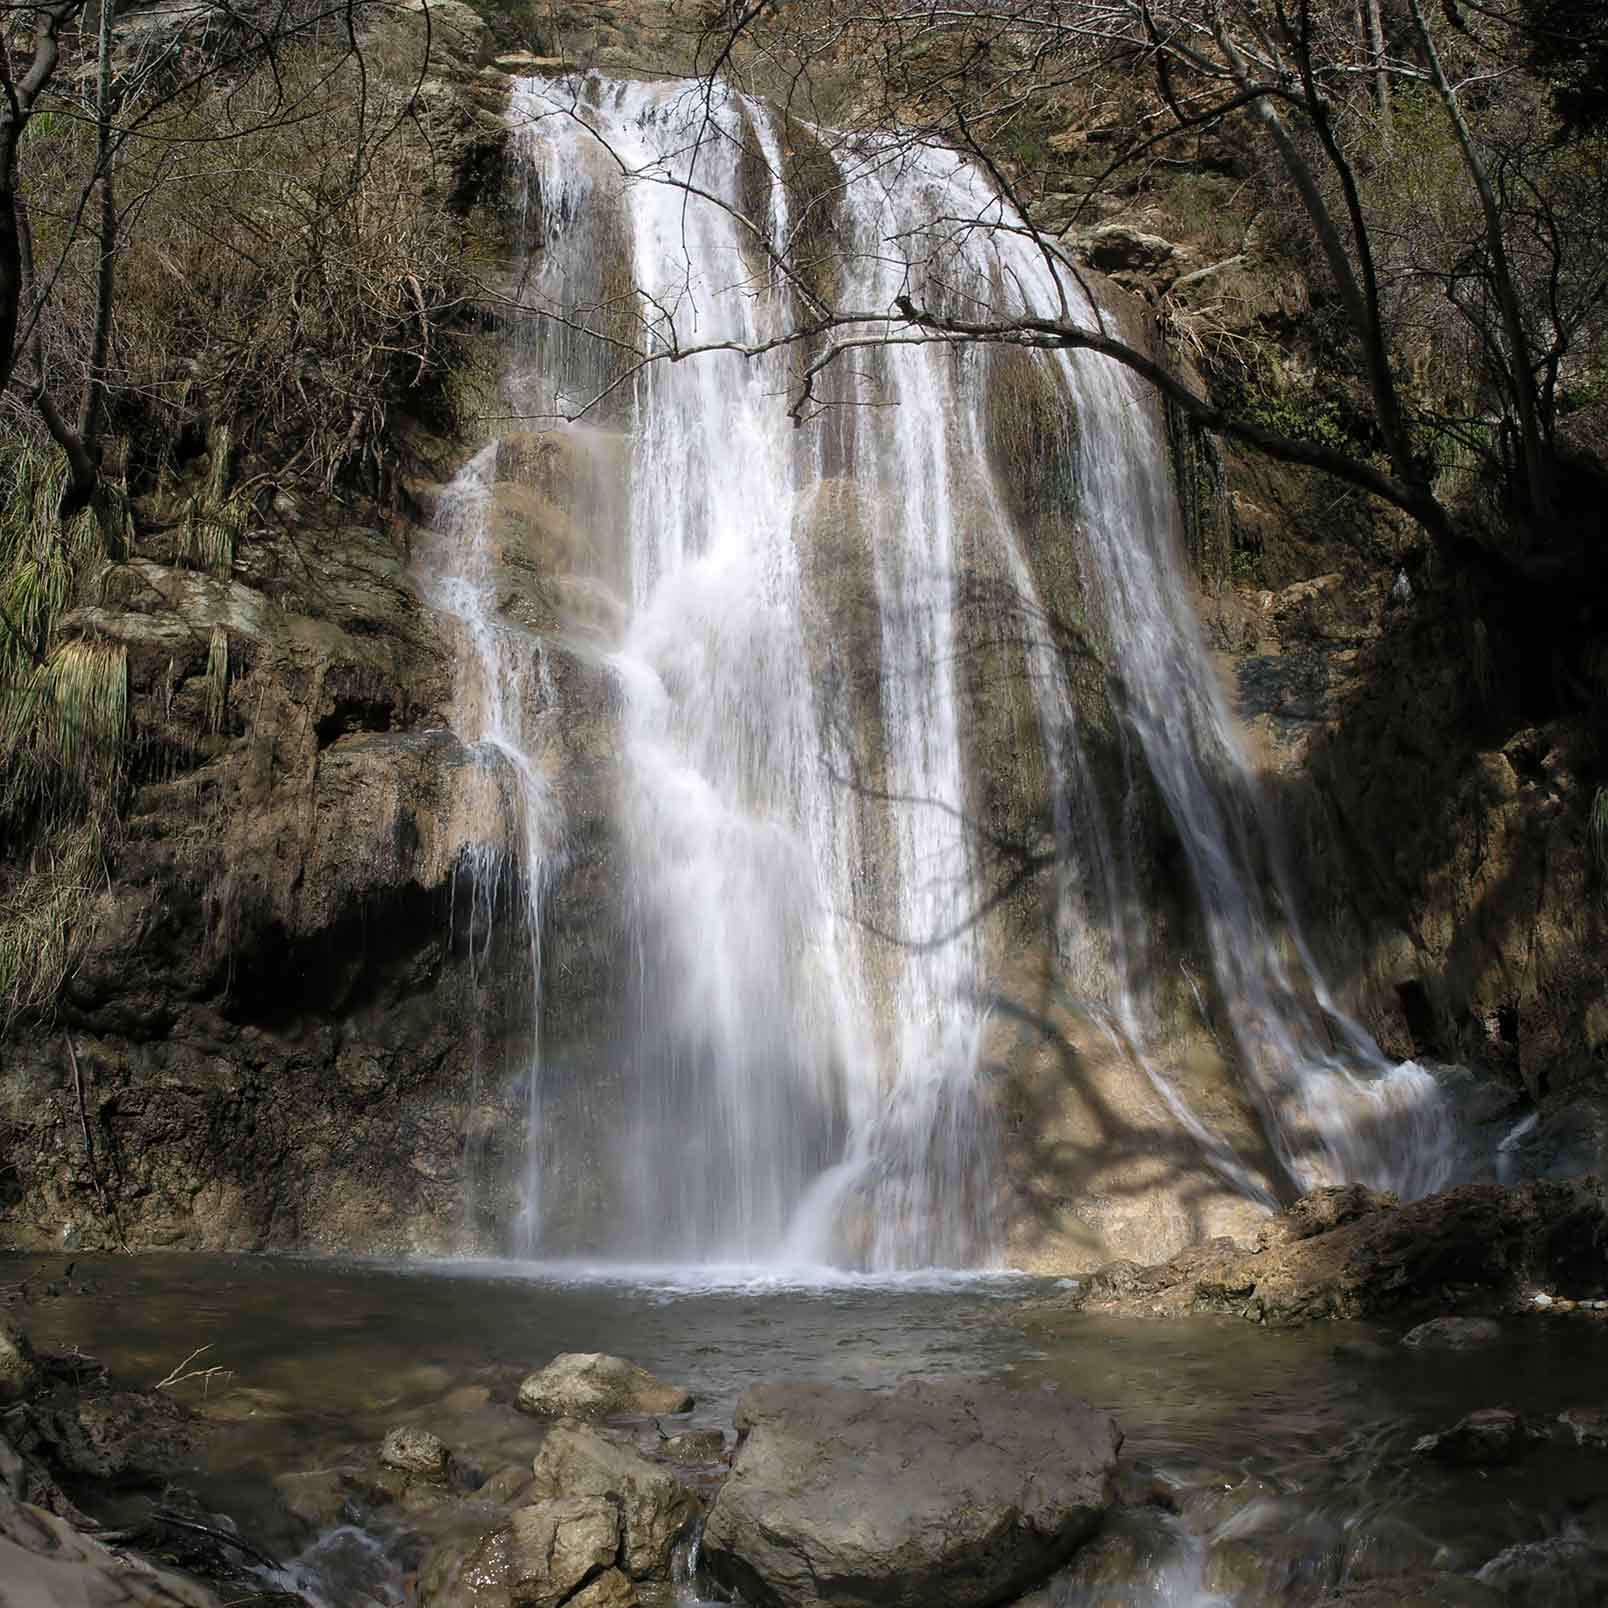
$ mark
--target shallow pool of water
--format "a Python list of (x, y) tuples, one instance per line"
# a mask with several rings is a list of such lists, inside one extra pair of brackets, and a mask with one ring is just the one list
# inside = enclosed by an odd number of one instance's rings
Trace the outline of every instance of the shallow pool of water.
[(563, 1351), (615, 1351), (692, 1390), (699, 1400), (692, 1423), (729, 1428), (736, 1398), (761, 1379), (824, 1380), (882, 1390), (918, 1377), (987, 1376), (1030, 1390), (1074, 1392), (1113, 1412), (1124, 1428), (1128, 1495), (1149, 1500), (1109, 1552), (1104, 1582), (1063, 1581), (1058, 1603), (1303, 1604), (1335, 1584), (1418, 1567), (1473, 1573), (1511, 1546), (1608, 1538), (1608, 1459), (1553, 1438), (1513, 1469), (1443, 1469), (1412, 1454), (1413, 1442), (1478, 1407), (1511, 1406), (1545, 1426), (1567, 1407), (1608, 1404), (1608, 1325), (1582, 1320), (1513, 1320), (1497, 1345), (1462, 1353), (1408, 1351), (1395, 1330), (1350, 1324), (1269, 1333), (1230, 1319), (1147, 1322), (1034, 1312), (1054, 1284), (1015, 1276), (916, 1276), (894, 1279), (756, 1271), (147, 1255), (79, 1258), (65, 1284), (63, 1258), (0, 1258), (0, 1293), (40, 1346), (87, 1351), (135, 1382), (154, 1383), (202, 1346), (191, 1367), (229, 1370), (181, 1388), (218, 1426), (205, 1461), (216, 1492), (239, 1493), (242, 1478), (311, 1468), (369, 1452), (396, 1422), (421, 1422), (470, 1452), (487, 1472), (531, 1457), (542, 1430), (509, 1407), (519, 1377)]

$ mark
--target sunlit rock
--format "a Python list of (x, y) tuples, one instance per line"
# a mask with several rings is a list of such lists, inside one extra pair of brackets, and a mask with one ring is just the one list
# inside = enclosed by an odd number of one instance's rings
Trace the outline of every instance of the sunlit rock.
[(674, 1414), (692, 1410), (694, 1399), (685, 1389), (665, 1382), (627, 1360), (602, 1353), (564, 1353), (520, 1383), (516, 1404), (521, 1411), (544, 1417), (596, 1419), (633, 1415)]
[(618, 1503), (621, 1528), (620, 1566), (634, 1579), (669, 1579), (672, 1547), (698, 1514), (700, 1503), (669, 1469), (646, 1458), (624, 1440), (582, 1425), (559, 1423), (550, 1432), (534, 1464), (534, 1492), (540, 1497), (609, 1497)]

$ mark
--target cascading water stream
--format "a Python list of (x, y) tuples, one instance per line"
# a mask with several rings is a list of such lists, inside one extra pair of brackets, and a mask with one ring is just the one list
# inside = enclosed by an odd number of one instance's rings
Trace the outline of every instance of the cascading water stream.
[[(870, 345), (830, 375), (828, 426), (798, 431), (788, 416), (799, 289), (777, 265), (808, 229), (829, 234), (837, 302), (878, 315), (904, 294), (929, 307), (1093, 308), (1071, 281), (1061, 288), (981, 175), (950, 153), (868, 140), (821, 147), (838, 174), (826, 197), (790, 194), (780, 127), (763, 105), (733, 93), (592, 79), (520, 82), (512, 111), (532, 250), (520, 276), (530, 333), (516, 343), (506, 384), (517, 412), (554, 419), (589, 404), (624, 433), (619, 631), (601, 644), (621, 695), (619, 828), (634, 982), (607, 1115), (573, 1143), (610, 1182), (591, 1248), (635, 1258), (847, 1260), (872, 1267), (984, 1264), (996, 1257), (993, 1112), (979, 1072), (990, 968), (968, 744), (959, 589), (969, 565), (1006, 578), (1045, 748), (1060, 894), (1059, 958), (1213, 1165), (1247, 1195), (1270, 1200), (1270, 1189), (1192, 1114), (1164, 1074), (1131, 830), (1141, 786), (1152, 784), (1185, 850), (1243, 1074), (1282, 1166), (1300, 1184), (1351, 1177), (1419, 1193), (1444, 1181), (1448, 1151), (1435, 1084), (1412, 1064), (1394, 1069), (1334, 1004), (1300, 933), (1284, 868), (1191, 613), (1159, 420), (1140, 383), (1112, 362), (1064, 353), (1038, 356), (1068, 422), (1062, 454), (1087, 594), (1111, 649), (1124, 796), (1101, 797), (1063, 660), (990, 445), (992, 359), (923, 340)], [(544, 662), (532, 638), (498, 623), (486, 559), (492, 447), (455, 481), (440, 523), (461, 558), (437, 592), (470, 632), (475, 736), (503, 756), (518, 784), (533, 943), (556, 825), (549, 792), (524, 724), (552, 695), (528, 684)], [(623, 344), (678, 359), (625, 363)], [(950, 230), (967, 217), (1007, 226)]]
[[(473, 930), (489, 932), (502, 889), (510, 883), (523, 905), (522, 922), (533, 998), (541, 997), (543, 897), (560, 860), (560, 824), (548, 779), (535, 760), (532, 721), (556, 702), (541, 641), (503, 622), (497, 610), (491, 506), (498, 448), (494, 442), (475, 455), (444, 489), (436, 512), (426, 594), (433, 605), (459, 622), (467, 650), (460, 658), (455, 701), (456, 724), (478, 759), (496, 769), (504, 816), (500, 830), (471, 852), (467, 867), (477, 908)], [(515, 1247), (528, 1255), (540, 1240), (542, 1218), (538, 1136), (542, 1128), (539, 1012), (533, 1011), (526, 1077), (526, 1140)], [(470, 1164), (465, 1211), (471, 1226), (475, 1210), (476, 1168)]]
[(1125, 644), (1118, 706), (1132, 727), (1187, 855), (1205, 922), (1210, 953), (1250, 1089), (1280, 1161), (1300, 1187), (1354, 1179), (1416, 1197), (1449, 1183), (1455, 1151), (1448, 1110), (1433, 1077), (1414, 1063), (1391, 1064), (1361, 1027), (1337, 1008), (1302, 932), (1278, 833), (1267, 819), (1219, 682), (1211, 669), (1178, 562), (1177, 511), (1157, 416), (1133, 376), (1108, 359), (1058, 357), (1082, 422), (1080, 461), (1089, 506), (1083, 555), (1109, 611), (1112, 638)]

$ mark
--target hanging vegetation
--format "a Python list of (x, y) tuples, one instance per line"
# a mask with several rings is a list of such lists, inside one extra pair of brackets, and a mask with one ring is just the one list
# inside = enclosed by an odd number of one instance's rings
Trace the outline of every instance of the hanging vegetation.
[(59, 455), (26, 438), (14, 438), (0, 448), (10, 490), (0, 509), (0, 822), (0, 837), (13, 851), (0, 884), (0, 1021), (51, 1001), (68, 969), (84, 903), (105, 874), (104, 857), (123, 785), (128, 725), (127, 649), (88, 638), (59, 635), (63, 616), (92, 568), (104, 562), (106, 509), (91, 507), (61, 526), (53, 516), (67, 472)]

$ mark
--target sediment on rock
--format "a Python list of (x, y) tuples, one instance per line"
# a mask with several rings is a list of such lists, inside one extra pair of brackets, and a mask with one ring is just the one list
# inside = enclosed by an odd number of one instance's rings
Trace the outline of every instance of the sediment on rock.
[(1218, 1312), (1278, 1327), (1327, 1318), (1346, 1319), (1453, 1309), (1496, 1310), (1518, 1305), (1536, 1290), (1596, 1298), (1608, 1290), (1608, 1191), (1598, 1178), (1514, 1186), (1472, 1185), (1404, 1205), (1352, 1186), (1314, 1192), (1269, 1226), (1253, 1249), (1222, 1239), (1186, 1250), (1167, 1262), (1144, 1269), (1129, 1263), (1109, 1264), (1052, 1306), (1149, 1317)]

